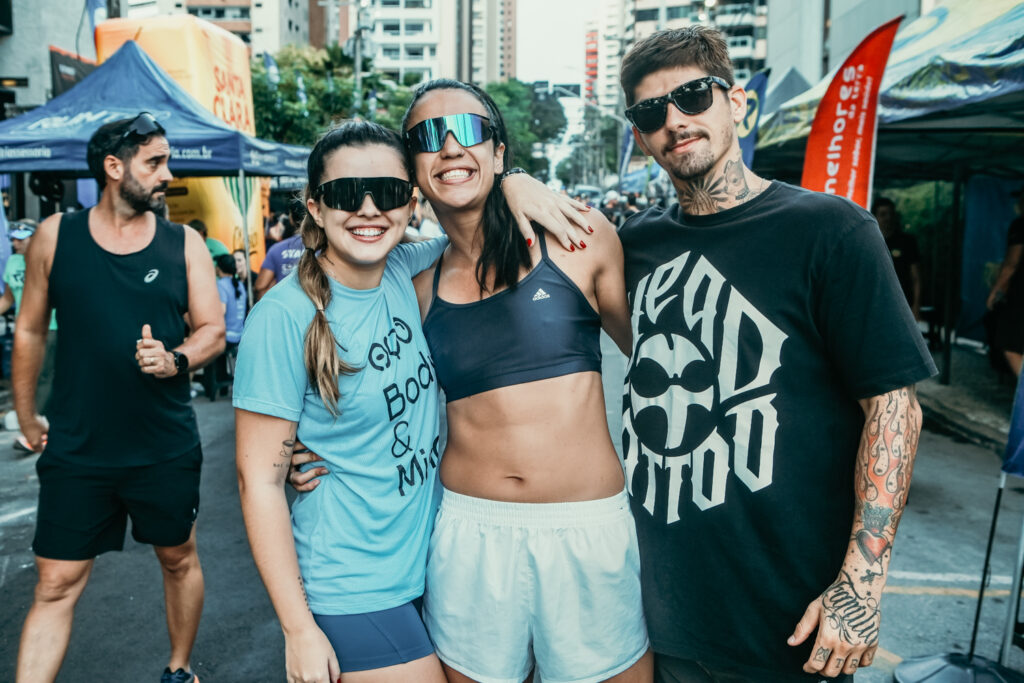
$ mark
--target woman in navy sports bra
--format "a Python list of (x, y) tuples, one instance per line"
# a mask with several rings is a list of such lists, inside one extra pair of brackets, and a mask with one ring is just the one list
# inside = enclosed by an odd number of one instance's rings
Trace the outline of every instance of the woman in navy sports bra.
[(423, 618), (450, 681), (523, 681), (533, 668), (543, 681), (643, 681), (653, 677), (642, 611), (635, 529), (624, 487), (623, 471), (609, 435), (601, 378), (600, 327), (627, 353), (631, 343), (620, 243), (612, 226), (596, 212), (588, 215), (597, 234), (574, 253), (547, 248), (542, 234), (531, 244), (521, 237), (497, 180), (509, 164), (508, 138), (503, 119), (490, 97), (476, 86), (441, 79), (418, 87), (402, 125), (417, 185), (433, 207), (450, 243), (436, 265), (414, 278), (426, 337), (447, 402), (448, 442), (439, 468), (444, 491), (429, 549)]
[[(447, 397), (448, 440), (440, 465), (443, 495), (428, 551), (423, 619), (450, 682), (517, 683), (530, 675), (547, 682), (649, 681), (654, 677), (640, 594), (638, 549), (621, 466), (608, 431), (601, 379), (600, 328), (604, 328), (625, 353), (631, 343), (619, 240), (611, 225), (595, 211), (587, 215), (596, 234), (572, 254), (545, 242), (544, 235), (524, 239), (500, 190), (498, 178), (509, 165), (508, 140), (503, 118), (490, 97), (476, 86), (441, 79), (418, 87), (402, 126), (416, 184), (433, 207), (450, 243), (439, 260), (413, 280), (436, 378)], [(289, 479), (298, 490), (310, 490), (310, 478), (327, 472), (319, 467)], [(418, 476), (410, 469), (397, 475), (411, 486)], [(293, 466), (320, 459), (313, 455), (296, 455)], [(394, 392), (394, 405), (414, 398)]]

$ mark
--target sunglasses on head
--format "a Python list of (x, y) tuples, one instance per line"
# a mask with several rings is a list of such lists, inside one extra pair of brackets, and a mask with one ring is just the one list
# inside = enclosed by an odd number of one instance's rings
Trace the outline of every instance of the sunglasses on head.
[(666, 95), (641, 101), (625, 110), (625, 115), (640, 133), (652, 133), (663, 126), (667, 115), (667, 107), (670, 102), (683, 113), (689, 115), (697, 115), (707, 110), (713, 104), (713, 86), (718, 85), (727, 91), (732, 87), (723, 79), (715, 76), (708, 76), (685, 83)]
[(325, 205), (333, 209), (354, 212), (358, 210), (362, 204), (365, 196), (369, 194), (378, 211), (388, 211), (408, 204), (412, 197), (413, 186), (410, 181), (392, 177), (375, 177), (373, 178), (338, 178), (321, 184), (313, 193), (314, 199), (321, 199)]
[(166, 136), (166, 131), (156, 119), (153, 115), (147, 112), (140, 112), (129, 124), (127, 128), (120, 137), (110, 153), (115, 155), (127, 142), (132, 144), (143, 142), (151, 136), (155, 134)]
[(441, 151), (448, 133), (452, 133), (459, 144), (464, 147), (475, 146), (493, 137), (493, 130), (488, 118), (476, 114), (464, 113), (424, 120), (405, 132), (405, 140), (407, 147), (413, 153)]

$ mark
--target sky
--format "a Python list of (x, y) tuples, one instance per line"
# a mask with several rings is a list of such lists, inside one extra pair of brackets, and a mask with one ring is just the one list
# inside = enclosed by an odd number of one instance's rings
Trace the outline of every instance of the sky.
[(597, 10), (597, 3), (592, 0), (518, 0), (516, 8), (517, 17), (516, 34), (516, 79), (525, 82), (547, 80), (553, 83), (582, 83), (584, 76), (584, 24), (589, 15)]

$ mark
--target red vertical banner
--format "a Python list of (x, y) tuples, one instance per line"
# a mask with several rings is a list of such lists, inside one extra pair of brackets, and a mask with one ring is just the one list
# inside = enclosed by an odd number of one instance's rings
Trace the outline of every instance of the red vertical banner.
[(807, 142), (801, 186), (808, 189), (844, 196), (865, 208), (869, 206), (874, 164), (879, 88), (895, 36), (903, 15), (878, 27), (858, 45), (836, 73), (818, 107)]

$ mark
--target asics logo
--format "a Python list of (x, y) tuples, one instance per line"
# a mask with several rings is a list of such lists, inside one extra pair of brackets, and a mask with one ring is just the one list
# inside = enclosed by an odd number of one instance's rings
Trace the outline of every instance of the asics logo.
[(532, 301), (537, 301), (551, 298), (550, 295), (545, 292), (542, 288), (538, 288), (538, 289), (532, 298)]
[(151, 269), (144, 278), (144, 283), (150, 283), (158, 277), (159, 273), (159, 269)]

